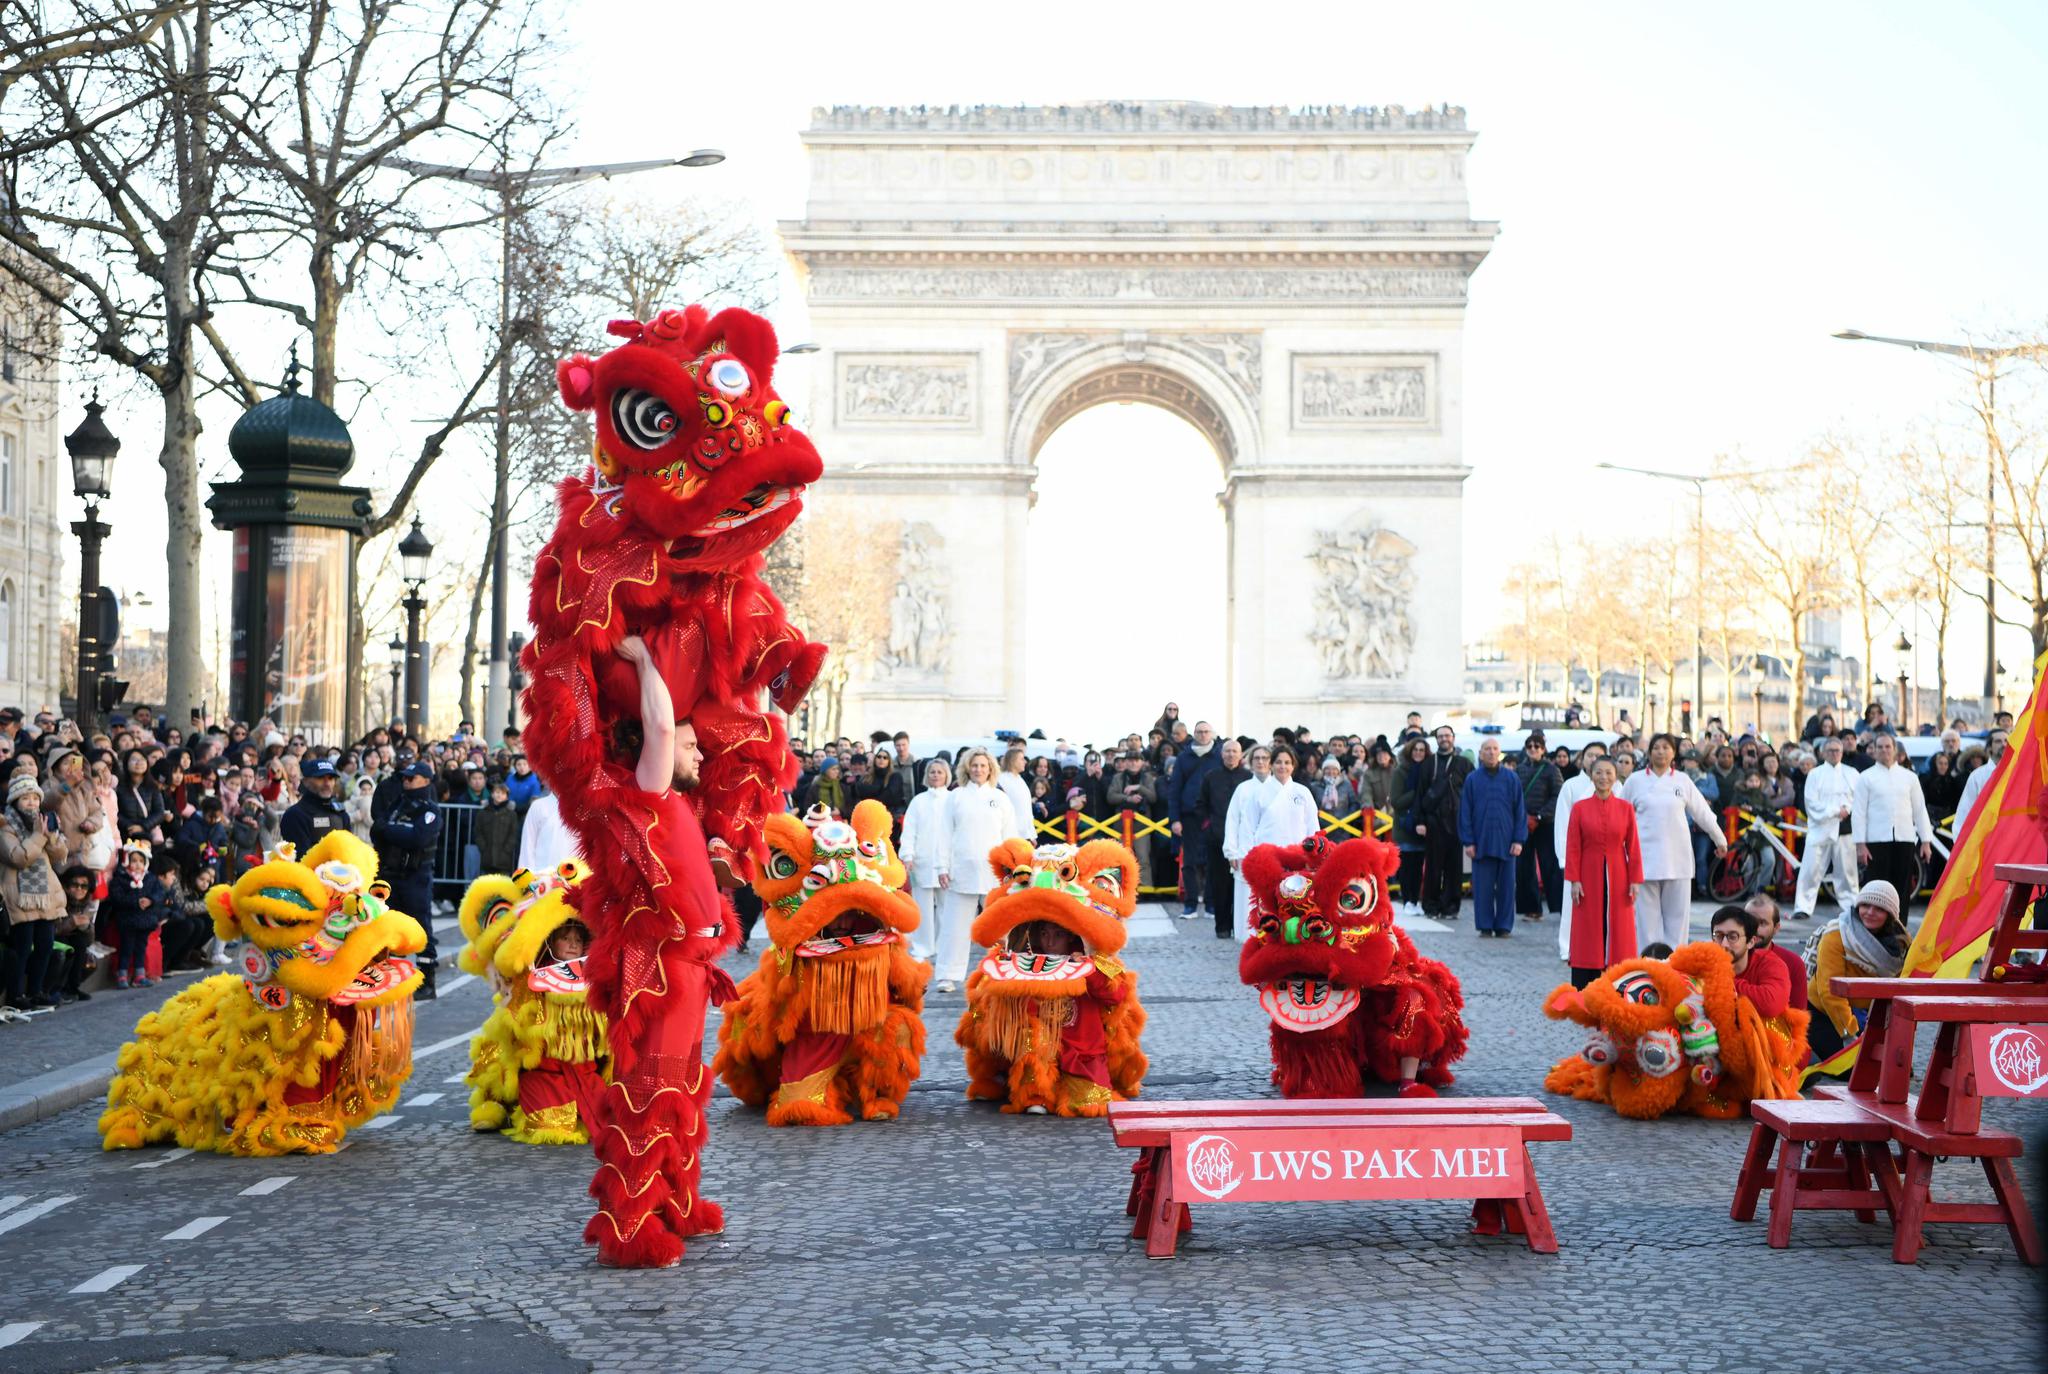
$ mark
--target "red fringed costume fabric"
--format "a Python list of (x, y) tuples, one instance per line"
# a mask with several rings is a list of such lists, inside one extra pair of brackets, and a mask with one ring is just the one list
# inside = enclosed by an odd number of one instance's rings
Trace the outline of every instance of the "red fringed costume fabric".
[[(625, 342), (596, 359), (577, 355), (557, 365), (558, 384), (569, 407), (592, 413), (597, 440), (590, 470), (561, 484), (557, 529), (537, 559), (529, 613), (537, 635), (524, 654), (529, 755), (592, 868), (574, 899), (593, 936), (588, 963), (591, 1005), (609, 1017), (613, 1070), (593, 1142), (599, 1165), (590, 1190), (599, 1207), (584, 1232), (605, 1264), (638, 1267), (674, 1264), (689, 1236), (722, 1230), (722, 1210), (699, 1193), (711, 1077), (701, 1054), (706, 1009), (731, 995), (732, 982), (713, 962), (738, 940), (737, 924), (715, 881), (706, 841), (731, 847), (730, 866), (743, 878), (765, 857), (761, 826), (798, 774), (782, 722), (767, 706), (789, 709), (805, 695), (826, 653), (796, 632), (761, 576), (761, 553), (789, 527), (822, 463), (771, 386), (778, 349), (771, 326), (750, 312), (691, 308), (609, 326)], [(639, 700), (636, 670), (615, 652), (626, 635), (644, 638), (673, 698), (677, 720), (693, 724), (704, 756), (700, 786), (689, 794), (643, 791), (635, 781)]]
[(1248, 853), (1241, 867), (1251, 895), (1251, 934), (1240, 956), (1240, 981), (1257, 988), (1271, 1024), (1272, 1080), (1285, 1097), (1357, 1097), (1372, 1079), (1394, 1085), (1405, 1095), (1431, 1096), (1454, 1079), (1450, 1067), (1467, 1049), (1461, 987), (1447, 965), (1422, 956), (1394, 921), (1386, 884), (1399, 865), (1395, 847), (1367, 838), (1334, 843), (1318, 833), (1296, 846), (1261, 845)]

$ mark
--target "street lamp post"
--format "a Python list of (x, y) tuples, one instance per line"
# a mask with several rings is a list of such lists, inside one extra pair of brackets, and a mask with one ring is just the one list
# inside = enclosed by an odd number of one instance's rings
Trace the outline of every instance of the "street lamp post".
[(395, 722), (401, 719), (400, 682), (401, 671), (407, 661), (405, 641), (395, 634), (387, 646), (390, 680), (389, 703), (386, 722)]
[(1912, 711), (1908, 696), (1908, 670), (1913, 646), (1903, 630), (1893, 648), (1898, 655), (1899, 718), (1898, 729), (1901, 734), (1911, 733), (1912, 727)]
[(73, 466), (74, 492), (85, 502), (85, 517), (70, 527), (81, 543), (81, 590), (77, 640), (76, 719), (81, 734), (89, 739), (97, 727), (100, 658), (102, 647), (98, 642), (100, 612), (98, 601), (101, 545), (112, 530), (98, 519), (98, 503), (109, 496), (111, 467), (121, 444), (102, 420), (104, 409), (95, 395), (86, 405), (86, 419), (64, 442)]
[(1993, 365), (1987, 378), (1985, 423), (1986, 437), (1985, 589), (1986, 627), (1983, 698), (1994, 702), (1998, 694), (1995, 646), (1996, 629), (1995, 600), (1996, 517), (1995, 513), (1997, 462), (1995, 428), (1997, 362), (2008, 357), (2038, 355), (2043, 351), (2040, 345), (1989, 347), (1869, 335), (1853, 328), (1836, 331), (1833, 337), (1853, 341), (1870, 341), (1965, 358), (1974, 364), (1981, 359), (1991, 361)]
[(1994, 684), (1993, 711), (1994, 717), (2002, 711), (2002, 686), (2005, 669), (2001, 661), (1994, 661)]
[(512, 224), (522, 196), (534, 190), (556, 188), (587, 181), (675, 167), (699, 168), (725, 161), (723, 151), (705, 148), (674, 158), (518, 170), (503, 162), (496, 168), (477, 168), (419, 162), (395, 156), (384, 156), (380, 164), (415, 175), (441, 178), (490, 189), (498, 198), (501, 246), (494, 480), (492, 515), (491, 628), (484, 720), (510, 719), (508, 662), (510, 427), (512, 361), (509, 340), (512, 329)]
[(1696, 521), (1694, 557), (1694, 621), (1695, 641), (1693, 659), (1693, 680), (1691, 700), (1696, 711), (1704, 701), (1703, 682), (1703, 603), (1704, 499), (1705, 483), (1714, 479), (1712, 475), (1686, 474), (1602, 462), (1595, 465), (1601, 469), (1626, 472), (1658, 479), (1687, 483), (1693, 487), (1696, 498)]
[(408, 734), (417, 735), (422, 728), (426, 711), (427, 677), (421, 640), (421, 616), (426, 606), (421, 591), (428, 574), (433, 547), (424, 533), (420, 518), (416, 515), (411, 529), (399, 546), (402, 568), (407, 594), (402, 603), (406, 616), (405, 726)]

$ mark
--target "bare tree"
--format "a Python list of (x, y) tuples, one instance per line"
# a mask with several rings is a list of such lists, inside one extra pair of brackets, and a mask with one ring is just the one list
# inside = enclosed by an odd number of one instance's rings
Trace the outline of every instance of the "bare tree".
[(1837, 505), (1829, 501), (1809, 503), (1784, 499), (1786, 488), (1817, 487), (1826, 467), (1815, 468), (1812, 459), (1775, 473), (1734, 472), (1717, 459), (1717, 467), (1730, 472), (1727, 480), (1715, 483), (1734, 527), (1744, 532), (1741, 545), (1746, 555), (1740, 593), (1753, 592), (1774, 615), (1791, 651), (1794, 713), (1802, 708), (1807, 672), (1806, 625), (1810, 616), (1836, 604), (1842, 585), (1839, 563), (1840, 545), (1849, 534)]
[(833, 518), (829, 504), (811, 507), (782, 543), (796, 542), (779, 554), (780, 563), (769, 580), (783, 598), (792, 622), (811, 640), (831, 645), (832, 652), (812, 690), (811, 730), (828, 738), (842, 732), (847, 689), (857, 672), (871, 670), (889, 629), (888, 607), (897, 576), (901, 544), (901, 524), (890, 522), (860, 530), (856, 537), (814, 537), (819, 527), (845, 531), (854, 527)]
[(1949, 710), (1950, 692), (1946, 648), (1959, 600), (1963, 595), (1963, 577), (1972, 562), (1964, 536), (1968, 514), (1966, 459), (1951, 450), (1937, 435), (1906, 445), (1895, 461), (1907, 480), (1905, 499), (1912, 504), (1915, 517), (1904, 525), (1909, 533), (1906, 586), (1913, 599), (1931, 604), (1936, 633), (1934, 644), (1939, 711), (1945, 720)]
[[(1971, 361), (1972, 402), (1987, 440), (1991, 476), (1990, 507), (1986, 514), (2006, 551), (1989, 572), (1999, 597), (2023, 607), (2022, 617), (1998, 610), (1997, 621), (2027, 629), (2035, 658), (2048, 651), (2048, 424), (2041, 412), (2044, 393), (2048, 393), (2048, 339), (2020, 336), (2008, 340), (2003, 346), (2017, 355), (2017, 367), (1996, 357), (1974, 356)], [(2002, 363), (2008, 369), (2003, 401), (1998, 398)]]

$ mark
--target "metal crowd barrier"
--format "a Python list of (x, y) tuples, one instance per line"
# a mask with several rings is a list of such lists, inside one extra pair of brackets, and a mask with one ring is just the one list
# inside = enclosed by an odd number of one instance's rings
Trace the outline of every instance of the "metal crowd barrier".
[(442, 824), (436, 855), (433, 889), (436, 898), (459, 902), (467, 887), (481, 872), (480, 850), (474, 839), (477, 814), (484, 808), (475, 804), (455, 802), (441, 804)]

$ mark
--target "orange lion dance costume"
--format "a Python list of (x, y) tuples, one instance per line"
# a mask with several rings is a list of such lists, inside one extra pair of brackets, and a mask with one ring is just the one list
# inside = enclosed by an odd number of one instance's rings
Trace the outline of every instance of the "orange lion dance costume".
[(1296, 846), (1260, 845), (1241, 864), (1251, 897), (1251, 932), (1240, 956), (1240, 981), (1255, 987), (1271, 1023), (1272, 1081), (1289, 1099), (1359, 1097), (1370, 1079), (1396, 1085), (1403, 1096), (1431, 1096), (1454, 1079), (1449, 1066), (1464, 1054), (1467, 1043), (1461, 986), (1446, 965), (1418, 954), (1409, 936), (1394, 923), (1385, 885), (1400, 863), (1395, 847), (1363, 837), (1336, 843), (1317, 833)]
[[(584, 1231), (604, 1264), (641, 1267), (674, 1264), (689, 1236), (722, 1230), (723, 1211), (698, 1193), (711, 1077), (701, 1059), (705, 1007), (731, 994), (731, 980), (712, 962), (738, 941), (737, 923), (715, 883), (712, 852), (742, 879), (764, 855), (760, 829), (798, 773), (783, 726), (762, 698), (787, 711), (805, 695), (826, 653), (796, 632), (761, 576), (761, 554), (799, 515), (803, 489), (821, 474), (821, 460), (771, 386), (778, 349), (770, 324), (746, 311), (693, 308), (608, 326), (624, 342), (596, 359), (577, 355), (557, 365), (558, 387), (571, 410), (592, 412), (597, 437), (591, 469), (561, 484), (557, 529), (538, 557), (529, 612), (537, 634), (525, 653), (530, 756), (591, 864), (573, 899), (593, 937), (587, 966), (591, 1006), (607, 1018), (614, 1064), (592, 1140), (599, 1163), (590, 1191), (600, 1207)], [(690, 794), (642, 791), (618, 728), (639, 721), (638, 670), (615, 653), (629, 634), (644, 639), (681, 720), (693, 724), (704, 755), (700, 787)]]
[(1033, 847), (1014, 838), (990, 850), (989, 860), (997, 881), (972, 929), (972, 939), (989, 950), (966, 984), (967, 1005), (954, 1038), (966, 1051), (970, 1098), (1002, 1102), (1002, 1111), (1081, 1117), (1104, 1117), (1111, 1102), (1137, 1096), (1149, 1062), (1138, 1044), (1147, 1016), (1137, 997), (1137, 975), (1113, 957), (1124, 945), (1137, 898), (1137, 864), (1131, 852), (1113, 841), (1095, 841), (1079, 848), (1062, 844)]
[(772, 945), (723, 1010), (713, 1068), (736, 1097), (752, 1107), (766, 1107), (768, 1125), (845, 1125), (855, 1119), (893, 1120), (917, 1076), (926, 1038), (921, 1006), (930, 968), (909, 956), (904, 941), (920, 922), (916, 901), (902, 889), (906, 873), (890, 842), (892, 819), (882, 802), (870, 798), (854, 806), (850, 825), (818, 807), (802, 821), (780, 814), (767, 821), (768, 861), (753, 887), (762, 900)]
[(1736, 990), (1730, 957), (1714, 943), (1696, 942), (1677, 949), (1668, 961), (1638, 958), (1617, 963), (1581, 992), (1563, 984), (1545, 999), (1544, 1014), (1590, 1028), (1584, 1049), (1558, 1063), (1545, 1078), (1546, 1091), (1611, 1105), (1620, 1116), (1650, 1120), (1674, 1111), (1716, 1119), (1743, 1118), (1752, 1099), (1796, 1099), (1800, 1063), (1805, 1059), (1808, 1013), (1794, 1008), (1768, 1021)]

